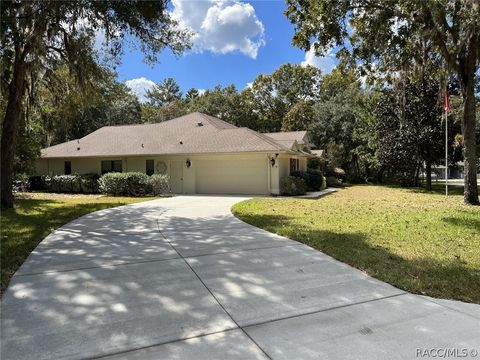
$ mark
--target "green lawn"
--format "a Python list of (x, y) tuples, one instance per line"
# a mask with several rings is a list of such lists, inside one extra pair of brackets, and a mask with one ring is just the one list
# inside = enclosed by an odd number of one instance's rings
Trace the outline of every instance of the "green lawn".
[(442, 188), (436, 186), (434, 193), (427, 193), (422, 190), (413, 190), (376, 186), (352, 186), (318, 199), (287, 199), (259, 198), (242, 202), (234, 206), (232, 210), (237, 217), (251, 224), (304, 243), (364, 271), (372, 276), (409, 291), (435, 297), (455, 299), (471, 302), (480, 303), (480, 207), (464, 206), (460, 189), (452, 189), (455, 194), (447, 198), (441, 194)]
[(110, 197), (97, 195), (71, 195), (40, 193), (34, 194), (21, 194), (16, 201), (16, 205), (14, 209), (2, 211), (0, 220), (1, 236), (1, 293), (7, 287), (9, 279), (39, 242), (51, 232), (69, 221), (91, 212), (112, 207), (148, 200), (153, 198)]

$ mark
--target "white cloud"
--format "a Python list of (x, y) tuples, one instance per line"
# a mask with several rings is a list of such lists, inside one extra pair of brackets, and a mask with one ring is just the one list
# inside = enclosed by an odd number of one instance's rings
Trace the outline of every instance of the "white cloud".
[(195, 34), (193, 38), (193, 50), (197, 52), (208, 51), (215, 53), (225, 54), (238, 51), (254, 59), (256, 58), (259, 48), (265, 44), (264, 35), (264, 27), (261, 21), (257, 18), (255, 10), (251, 4), (241, 2), (236, 0), (230, 1), (217, 0), (197, 1), (173, 0), (174, 9), (173, 12), (173, 17), (178, 20), (180, 25), (193, 31)]
[(319, 57), (315, 55), (314, 45), (312, 44), (311, 48), (305, 53), (305, 57), (304, 61), (302, 61), (301, 65), (304, 66), (310, 65), (318, 68), (324, 73), (329, 73), (336, 67), (337, 61), (332, 49), (328, 50), (324, 56)]
[(137, 78), (125, 81), (126, 86), (130, 88), (132, 93), (136, 95), (139, 99), (142, 102), (146, 102), (146, 91), (156, 84), (152, 81), (144, 77), (139, 77), (141, 78)]

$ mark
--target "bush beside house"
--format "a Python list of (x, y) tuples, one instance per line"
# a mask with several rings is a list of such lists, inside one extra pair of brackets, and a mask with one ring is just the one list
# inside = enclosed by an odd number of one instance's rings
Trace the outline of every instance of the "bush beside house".
[(46, 179), (47, 189), (52, 192), (65, 193), (81, 193), (81, 180), (79, 175), (58, 175), (56, 176), (50, 177)]
[(298, 195), (302, 195), (306, 194), (307, 190), (307, 185), (304, 179), (299, 177), (291, 176), (285, 176), (280, 179), (280, 191), (281, 195), (293, 196)]
[(137, 196), (158, 195), (166, 193), (169, 191), (168, 180), (169, 180), (167, 175), (162, 175), (158, 174), (150, 176), (143, 173), (133, 172), (129, 172), (127, 173), (109, 173), (105, 174), (98, 180), (100, 192), (105, 194), (112, 195)]
[(31, 191), (46, 191), (62, 193), (83, 193), (88, 194), (101, 193), (110, 195), (143, 196), (151, 195), (155, 196), (167, 193), (169, 192), (169, 180), (167, 175), (156, 174), (149, 176), (143, 173), (107, 173), (102, 176), (92, 173), (93, 174), (73, 175), (39, 176), (33, 176), (28, 179), (28, 189)]
[(46, 181), (47, 176), (30, 176), (28, 180), (28, 182), (27, 186), (29, 191), (43, 191), (47, 190), (47, 186)]
[(320, 170), (316, 169), (308, 168), (307, 171), (297, 171), (292, 173), (291, 176), (292, 176), (303, 179), (306, 183), (307, 187), (309, 191), (317, 191), (322, 189), (323, 181), (324, 177)]
[(28, 191), (46, 191), (62, 193), (84, 193), (89, 194), (94, 193), (98, 193), (98, 183), (99, 175), (95, 174), (86, 174), (82, 175), (58, 175), (50, 177), (51, 176), (31, 176), (28, 181)]
[(326, 179), (326, 183), (328, 187), (343, 187), (343, 184), (341, 180), (334, 176), (327, 176)]

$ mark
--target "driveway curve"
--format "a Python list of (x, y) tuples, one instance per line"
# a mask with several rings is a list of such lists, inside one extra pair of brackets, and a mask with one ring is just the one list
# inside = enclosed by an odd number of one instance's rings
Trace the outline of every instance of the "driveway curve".
[(1, 303), (1, 359), (80, 359), (104, 357), (112, 359), (414, 359), (439, 355), (438, 351), (457, 351), (464, 358), (479, 358), (480, 344), (480, 306), (416, 296), (388, 285), (305, 245), (251, 226), (235, 218), (229, 210), (233, 204), (247, 198), (227, 196), (178, 196), (99, 211), (82, 217), (63, 226), (43, 240), (13, 277)]

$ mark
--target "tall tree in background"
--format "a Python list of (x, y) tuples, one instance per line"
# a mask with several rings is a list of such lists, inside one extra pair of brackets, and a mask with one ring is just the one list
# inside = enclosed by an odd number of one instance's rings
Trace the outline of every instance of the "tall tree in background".
[(174, 101), (182, 98), (182, 93), (179, 86), (173, 78), (166, 78), (160, 83), (155, 85), (150, 89), (146, 90), (146, 97), (150, 104), (156, 106), (164, 106), (169, 104)]
[(185, 96), (185, 100), (188, 102), (200, 96), (200, 93), (198, 89), (194, 88), (190, 88), (186, 93)]
[(309, 130), (315, 118), (315, 112), (311, 104), (301, 101), (291, 107), (283, 119), (282, 124), (282, 131), (292, 131)]
[[(378, 155), (381, 162), (390, 166), (391, 172), (402, 177), (405, 185), (417, 185), (419, 169), (424, 163), (426, 179), (426, 189), (431, 191), (432, 166), (443, 162), (445, 149), (443, 141), (445, 128), (442, 122), (441, 98), (439, 92), (439, 84), (434, 71), (417, 73), (404, 74), (402, 83), (397, 83), (393, 86), (383, 90), (383, 94), (379, 98), (376, 109), (378, 116), (377, 122), (379, 149)], [(458, 157), (453, 157), (454, 149), (453, 145), (455, 134), (455, 124), (450, 123), (449, 146), (450, 160), (459, 161)]]
[(108, 42), (111, 55), (115, 57), (121, 53), (123, 41), (126, 35), (130, 35), (138, 39), (147, 61), (154, 62), (159, 51), (167, 47), (177, 54), (181, 53), (189, 44), (190, 34), (179, 29), (167, 10), (167, 1), (89, 1), (85, 0), (73, 1), (9, 1), (2, 1), (0, 12), (0, 33), (2, 72), (2, 93), (6, 94), (7, 100), (2, 126), (1, 143), (1, 207), (13, 207), (12, 187), (14, 164), (14, 152), (16, 147), (19, 123), (25, 112), (25, 97), (27, 89), (30, 97), (35, 95), (37, 81), (46, 69), (60, 62), (66, 62), (81, 84), (84, 75), (95, 61), (94, 38), (96, 31), (103, 31)]
[(258, 115), (259, 127), (265, 131), (280, 131), (283, 119), (293, 106), (299, 102), (303, 102), (311, 104), (318, 97), (321, 74), (318, 68), (311, 66), (303, 66), (296, 64), (287, 63), (282, 65), (271, 74), (261, 74), (254, 80), (250, 87), (243, 91), (245, 98), (250, 100), (251, 106)]
[(462, 123), (465, 169), (464, 201), (468, 204), (479, 204), (477, 183), (476, 124), (474, 82), (480, 59), (480, 3), (475, 0), (407, 0), (401, 1), (387, 0), (319, 0), (313, 1), (287, 0), (286, 15), (296, 27), (292, 43), (306, 50), (310, 50), (312, 45), (318, 55), (322, 55), (333, 46), (339, 46), (341, 55), (350, 55), (369, 64), (407, 67), (419, 42), (427, 42), (438, 52), (449, 71), (457, 77), (461, 87), (464, 107)]

